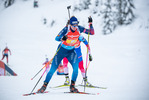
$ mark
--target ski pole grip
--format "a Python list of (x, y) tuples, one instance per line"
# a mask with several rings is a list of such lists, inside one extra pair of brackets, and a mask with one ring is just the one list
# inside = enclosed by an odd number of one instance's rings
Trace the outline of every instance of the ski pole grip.
[(71, 7), (72, 6), (67, 6), (67, 9), (70, 9)]

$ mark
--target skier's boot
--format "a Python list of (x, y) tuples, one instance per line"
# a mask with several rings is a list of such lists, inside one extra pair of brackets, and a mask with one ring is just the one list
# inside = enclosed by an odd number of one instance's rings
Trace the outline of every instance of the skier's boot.
[(39, 89), (38, 90), (37, 92), (39, 93), (43, 93), (45, 91), (48, 84), (49, 83), (44, 82), (43, 86)]
[(85, 83), (85, 86), (92, 86), (92, 84), (91, 84), (87, 81), (87, 77), (83, 78), (83, 79)]
[(77, 88), (75, 88), (75, 82), (71, 80), (70, 91), (70, 92), (77, 93), (79, 92)]
[(65, 76), (66, 80), (65, 79), (64, 85), (69, 85), (70, 81), (69, 76)]

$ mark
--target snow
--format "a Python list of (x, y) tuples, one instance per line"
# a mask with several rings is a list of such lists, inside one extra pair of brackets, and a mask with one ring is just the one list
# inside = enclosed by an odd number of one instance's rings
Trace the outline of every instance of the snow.
[[(63, 0), (45, 0), (39, 1), (39, 8), (33, 8), (33, 0), (30, 0), (25, 2), (18, 0), (14, 5), (5, 9), (1, 7), (0, 12), (0, 53), (5, 48), (6, 44), (11, 50), (12, 54), (9, 58), (10, 67), (19, 75), (15, 77), (11, 76), (0, 76), (0, 100), (39, 100), (43, 99), (45, 100), (49, 99), (56, 100), (71, 100), (82, 99), (91, 100), (89, 99), (98, 100), (148, 100), (149, 98), (148, 94), (149, 86), (149, 77), (148, 69), (149, 64), (148, 60), (149, 56), (149, 14), (147, 9), (149, 8), (149, 0), (135, 0), (136, 8), (136, 20), (131, 25), (127, 26), (118, 27), (116, 31), (109, 35), (102, 35), (101, 31), (101, 27), (102, 23), (101, 17), (97, 17), (96, 15), (92, 15), (94, 23), (95, 35), (90, 37), (91, 52), (93, 56), (93, 60), (90, 65), (87, 73), (89, 81), (93, 84), (99, 86), (107, 87), (107, 89), (92, 89), (86, 88), (86, 92), (100, 93), (94, 96), (88, 95), (83, 95), (63, 94), (64, 91), (69, 91), (69, 88), (59, 89), (52, 90), (48, 87), (54, 86), (61, 85), (65, 80), (64, 76), (58, 76), (55, 74), (49, 84), (47, 89), (50, 93), (42, 95), (31, 96), (25, 97), (21, 95), (25, 93), (30, 93), (34, 86), (38, 80), (42, 73), (42, 72), (33, 80), (29, 80), (44, 66), (42, 65), (45, 60), (45, 54), (50, 60), (53, 57), (59, 43), (55, 41), (55, 37), (64, 26), (66, 24), (68, 17), (68, 12), (66, 8), (68, 5), (72, 5), (76, 1), (70, 0), (67, 1)], [(88, 28), (87, 17), (90, 16), (90, 11), (77, 12), (73, 13), (71, 10), (71, 15), (77, 16), (80, 22), (80, 24)], [(86, 51), (86, 47), (82, 43), (82, 51), (85, 64)], [(35, 89), (35, 91), (41, 87), (45, 78), (45, 74)], [(82, 81), (82, 77), (80, 72), (76, 84), (80, 84)], [(45, 26), (42, 22), (45, 17), (47, 19), (47, 23)], [(84, 87), (78, 87), (79, 91), (83, 91)], [(54, 19), (55, 22), (52, 27), (50, 27), (51, 23)], [(72, 69), (70, 65), (69, 70), (71, 76)], [(6, 62), (6, 58), (2, 61)], [(88, 37), (84, 34), (83, 36)], [(2, 58), (1, 54), (0, 58)]]

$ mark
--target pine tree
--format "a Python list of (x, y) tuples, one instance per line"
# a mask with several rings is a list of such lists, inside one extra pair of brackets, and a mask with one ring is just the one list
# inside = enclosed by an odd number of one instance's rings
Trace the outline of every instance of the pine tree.
[[(104, 19), (103, 25), (104, 23), (103, 28), (103, 33), (106, 34), (112, 33), (116, 28), (117, 26), (122, 25), (126, 25), (130, 24), (134, 21), (135, 17), (133, 10), (135, 9), (135, 7), (133, 1), (134, 0), (94, 0), (94, 3), (93, 1), (91, 5), (91, 0), (80, 0), (80, 3), (76, 6), (74, 7), (74, 11), (79, 10), (77, 11), (87, 10), (85, 9), (90, 9), (90, 12), (93, 14), (97, 14), (99, 17), (102, 13), (103, 17), (103, 21)], [(103, 10), (102, 8), (104, 5), (105, 9)]]
[(83, 0), (83, 1), (79, 3), (79, 4), (74, 7), (74, 11), (78, 11), (76, 10), (80, 11), (89, 9), (89, 7), (91, 4), (91, 0)]
[(107, 0), (107, 4), (106, 2), (105, 5), (106, 7), (104, 13), (103, 11), (104, 16), (103, 14), (104, 22), (103, 31), (104, 35), (108, 34), (113, 32), (113, 31), (116, 27), (114, 16), (115, 13), (112, 11), (112, 5), (111, 7), (112, 3), (111, 5), (111, 0)]
[(134, 13), (133, 12), (134, 7), (135, 9), (133, 2), (133, 0), (117, 0), (118, 4), (117, 6), (118, 12), (118, 24), (121, 25), (127, 25), (132, 23), (135, 17)]
[(105, 4), (106, 8), (104, 14), (104, 23), (103, 32), (104, 34), (111, 33), (113, 32), (118, 25), (127, 25), (132, 23), (135, 18), (135, 16), (133, 12), (134, 7), (135, 9), (133, 2), (133, 0), (117, 0), (116, 2), (112, 3), (112, 0), (107, 0), (107, 3)]
[(100, 0), (95, 0), (94, 8), (93, 9), (92, 13), (94, 14), (98, 13), (99, 1)]
[(15, 0), (6, 0), (4, 4), (5, 8), (9, 7), (10, 6), (14, 3)]

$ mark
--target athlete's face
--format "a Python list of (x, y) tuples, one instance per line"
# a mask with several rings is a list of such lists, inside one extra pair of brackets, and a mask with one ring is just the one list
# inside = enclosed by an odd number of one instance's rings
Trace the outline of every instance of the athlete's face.
[(71, 25), (71, 28), (74, 32), (76, 30), (78, 25), (77, 24), (75, 25)]

